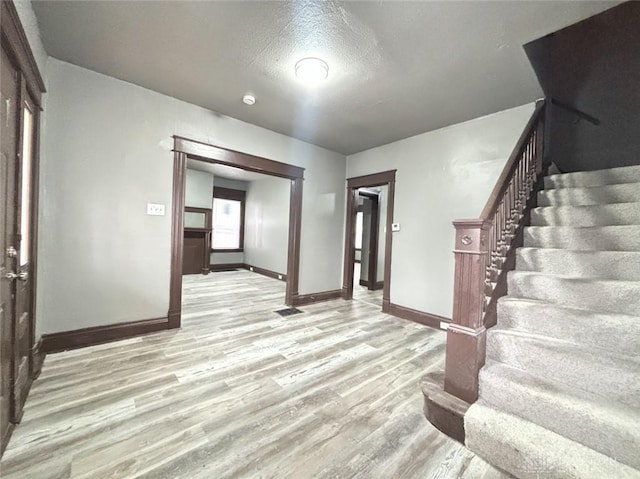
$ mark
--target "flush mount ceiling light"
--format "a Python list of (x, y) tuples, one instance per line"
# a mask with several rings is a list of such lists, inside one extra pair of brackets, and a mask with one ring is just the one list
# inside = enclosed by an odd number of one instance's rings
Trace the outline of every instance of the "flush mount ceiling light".
[(251, 95), (248, 94), (243, 96), (242, 101), (247, 105), (254, 105), (256, 101), (255, 97), (252, 95)]
[(326, 80), (328, 76), (329, 68), (326, 62), (318, 58), (310, 57), (299, 60), (295, 65), (295, 69), (296, 77), (303, 82), (310, 85), (314, 85)]

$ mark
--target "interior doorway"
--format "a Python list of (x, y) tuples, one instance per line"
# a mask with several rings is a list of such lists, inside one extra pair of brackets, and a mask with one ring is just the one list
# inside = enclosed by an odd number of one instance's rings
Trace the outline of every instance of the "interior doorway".
[(0, 200), (2, 207), (0, 214), (0, 444), (0, 457), (7, 445), (12, 429), (22, 419), (23, 407), (33, 378), (37, 373), (40, 362), (36, 361), (35, 326), (35, 277), (36, 265), (38, 181), (39, 129), (41, 97), (44, 86), (27, 44), (13, 4), (9, 2), (2, 2), (1, 10), (2, 22), (0, 124)]
[[(395, 170), (375, 174), (347, 179), (347, 206), (343, 284), (342, 295), (344, 299), (353, 299), (355, 290), (356, 296), (361, 296), (363, 291), (374, 292), (382, 289), (381, 307), (383, 311), (388, 311), (390, 299), (392, 227), (395, 186)], [(376, 300), (376, 294), (366, 294), (367, 300)]]
[[(201, 274), (209, 274), (211, 261), (208, 254), (242, 253), (240, 246), (244, 235), (244, 229), (232, 230), (231, 223), (244, 224), (244, 202), (239, 188), (214, 187), (212, 207), (187, 210), (186, 197), (187, 163), (204, 163), (218, 170), (231, 169), (289, 180), (288, 229), (286, 236), (286, 274), (276, 274), (276, 278), (286, 280), (285, 304), (294, 306), (298, 297), (298, 289), (302, 200), (303, 168), (175, 136), (174, 141), (174, 170), (172, 224), (172, 240), (169, 327), (176, 328), (181, 326), (182, 300), (182, 277), (186, 267), (196, 273), (199, 266)], [(227, 234), (222, 236), (222, 249), (216, 247), (216, 239), (211, 236), (211, 229), (228, 229)], [(216, 225), (216, 218), (229, 217), (229, 225)], [(216, 207), (222, 208), (230, 215), (215, 214)], [(223, 266), (240, 267), (232, 262)], [(239, 215), (230, 214), (236, 209), (236, 201)], [(259, 269), (251, 265), (250, 270), (255, 271)], [(220, 200), (216, 206), (216, 197)]]

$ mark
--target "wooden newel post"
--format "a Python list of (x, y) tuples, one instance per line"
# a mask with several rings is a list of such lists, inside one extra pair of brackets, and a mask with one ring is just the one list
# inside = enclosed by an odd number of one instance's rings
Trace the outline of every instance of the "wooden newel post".
[(469, 403), (473, 403), (478, 398), (478, 374), (485, 361), (486, 339), (486, 331), (483, 321), (483, 307), (485, 299), (485, 284), (486, 266), (489, 259), (488, 244), (489, 222), (483, 219), (454, 221), (454, 225), (456, 229), (454, 299), (452, 323), (448, 327), (447, 337), (444, 390), (449, 393)]

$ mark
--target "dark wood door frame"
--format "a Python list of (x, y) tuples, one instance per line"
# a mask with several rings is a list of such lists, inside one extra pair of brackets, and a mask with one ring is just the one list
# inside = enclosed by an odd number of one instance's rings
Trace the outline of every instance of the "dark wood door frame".
[(168, 316), (169, 328), (179, 328), (181, 324), (183, 231), (183, 218), (185, 195), (186, 164), (188, 159), (221, 164), (291, 180), (287, 273), (285, 300), (286, 305), (293, 305), (298, 295), (300, 252), (302, 198), (304, 174), (304, 168), (224, 148), (174, 135), (174, 157), (171, 253), (170, 296)]
[[(40, 120), (42, 108), (42, 95), (46, 90), (36, 62), (13, 1), (7, 0), (0, 3), (1, 47), (15, 66), (18, 73), (19, 89), (19, 98), (17, 104), (12, 106), (18, 115), (17, 122), (17, 149), (19, 153), (17, 167), (21, 172), (23, 162), (31, 161), (30, 219), (29, 256), (28, 268), (24, 267), (21, 273), (26, 273), (31, 285), (29, 296), (24, 304), (29, 309), (30, 317), (27, 334), (28, 338), (27, 367), (26, 378), (21, 384), (20, 393), (13, 388), (11, 394), (10, 426), (6, 429), (4, 423), (0, 429), (0, 458), (7, 445), (14, 424), (21, 420), (22, 407), (34, 378), (39, 374), (43, 358), (40, 348), (40, 344), (35, 342), (36, 288), (38, 225), (39, 159), (40, 147)], [(16, 385), (16, 339), (19, 333), (14, 323), (12, 326), (10, 347), (5, 350), (5, 344), (2, 345), (3, 352), (0, 356), (0, 363), (11, 360), (11, 383)], [(29, 103), (32, 119), (33, 134), (31, 140), (31, 158), (22, 158), (22, 148), (24, 132), (24, 111), (25, 103)], [(16, 199), (20, 197), (16, 192)], [(4, 251), (0, 254), (9, 254)]]
[(390, 302), (391, 270), (392, 246), (392, 229), (394, 205), (396, 169), (383, 172), (347, 179), (347, 206), (343, 271), (343, 277), (342, 298), (348, 300), (353, 298), (353, 283), (355, 252), (355, 223), (358, 203), (357, 199), (358, 189), (363, 187), (388, 186), (387, 211), (386, 224), (383, 299), (382, 310), (388, 313)]
[(379, 211), (379, 195), (375, 193), (363, 191), (358, 191), (358, 195), (364, 197), (372, 202), (370, 224), (368, 257), (367, 262), (368, 271), (367, 272), (367, 283), (366, 285), (369, 290), (374, 290), (377, 282), (377, 270), (378, 248)]

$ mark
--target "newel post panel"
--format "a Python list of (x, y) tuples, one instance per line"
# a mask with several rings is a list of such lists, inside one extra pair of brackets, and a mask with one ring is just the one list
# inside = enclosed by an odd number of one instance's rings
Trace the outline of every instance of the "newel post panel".
[(444, 391), (472, 404), (478, 397), (478, 374), (485, 361), (486, 333), (483, 320), (484, 312), (486, 267), (489, 260), (488, 239), (490, 224), (487, 220), (455, 220), (454, 225), (456, 229), (455, 256), (454, 300), (452, 321), (447, 332), (445, 375)]

